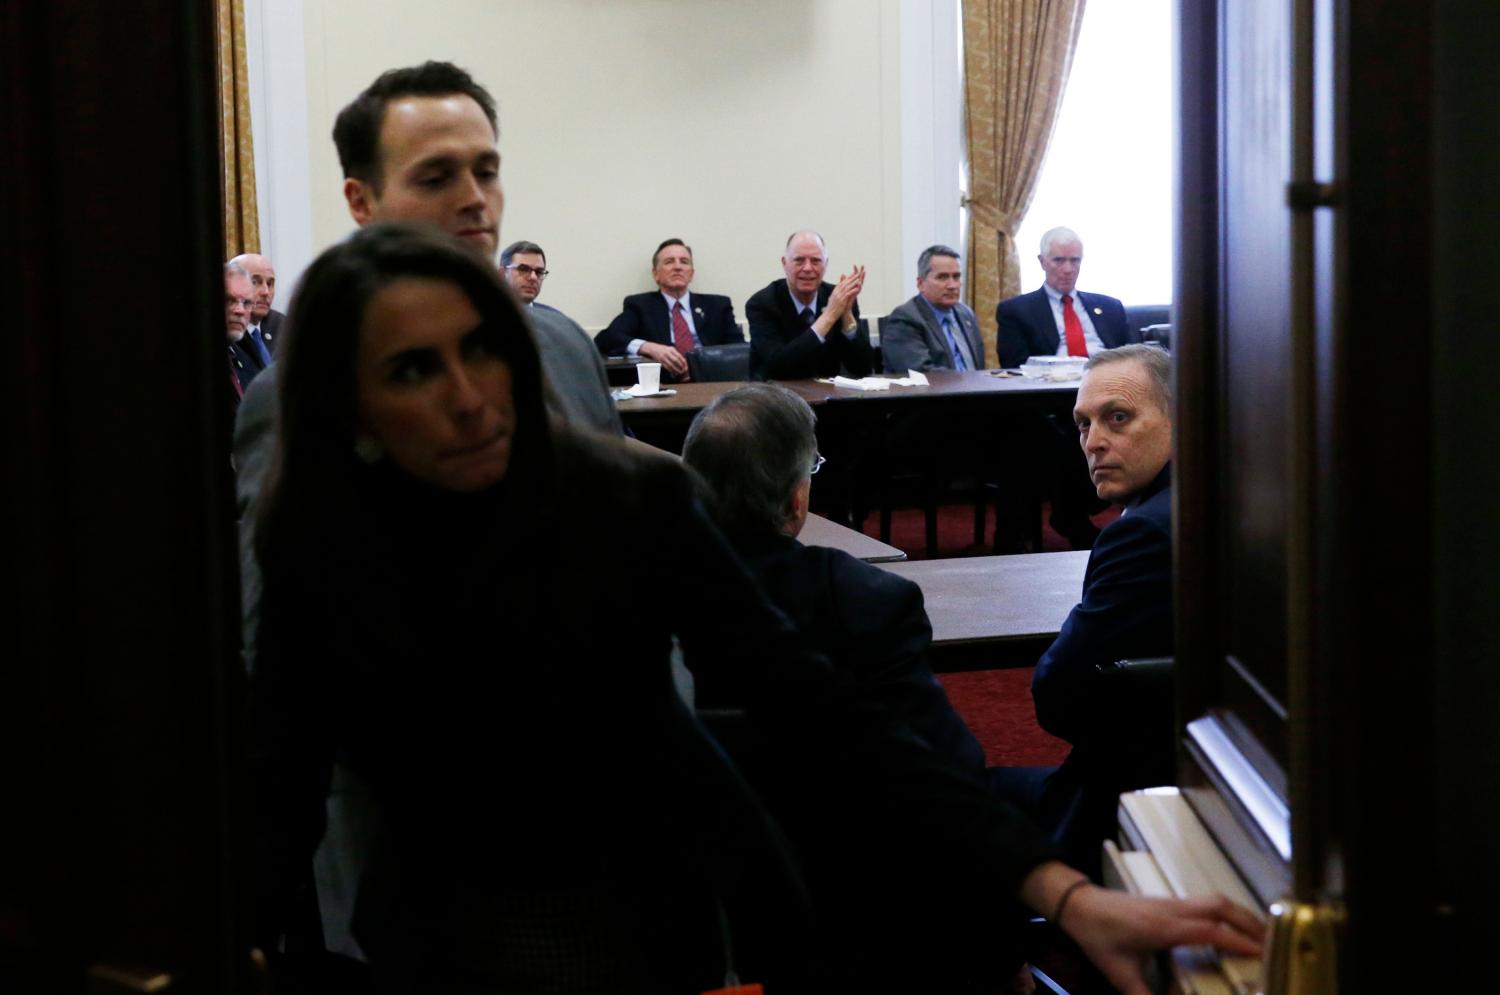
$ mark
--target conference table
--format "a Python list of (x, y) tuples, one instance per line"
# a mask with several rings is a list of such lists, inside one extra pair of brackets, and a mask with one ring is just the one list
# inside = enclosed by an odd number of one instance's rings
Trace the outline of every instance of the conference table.
[[(1077, 389), (1077, 382), (1053, 382), (1026, 378), (996, 370), (975, 371), (934, 371), (928, 374), (928, 386), (894, 386), (884, 390), (858, 390), (816, 380), (778, 381), (805, 399), (819, 415), (820, 423), (828, 419), (870, 424), (878, 421), (891, 411), (919, 407), (946, 411), (988, 413), (1022, 410), (1070, 413)], [(693, 382), (670, 385), (671, 394), (616, 401), (623, 422), (635, 432), (665, 437), (676, 433), (676, 446), (663, 446), (680, 452), (681, 436), (694, 415), (722, 394), (744, 384), (737, 382)]]
[(867, 562), (880, 564), (906, 560), (907, 554), (898, 548), (815, 514), (808, 514), (802, 531), (797, 537), (802, 544), (838, 549)]
[(1070, 609), (1079, 601), (1089, 552), (1083, 551), (1007, 555), (880, 563), (881, 567), (915, 582), (923, 591), (925, 606), (933, 628), (931, 663), (938, 672), (1033, 666), (1055, 638)]
[[(815, 507), (855, 524), (873, 507), (889, 507), (888, 489), (906, 449), (893, 441), (903, 424), (910, 430), (915, 415), (921, 424), (950, 427), (921, 456), (933, 464), (923, 470), (934, 478), (944, 470), (970, 474), (990, 461), (1007, 459), (1006, 432), (1023, 417), (1054, 413), (1070, 420), (1078, 382), (1055, 382), (1021, 377), (998, 370), (932, 371), (925, 386), (893, 386), (884, 390), (857, 390), (818, 380), (778, 381), (808, 402), (818, 417), (818, 447), (836, 465), (815, 483)], [(616, 401), (623, 422), (641, 441), (678, 454), (692, 417), (723, 393), (743, 385), (739, 381), (671, 384), (671, 393)], [(1008, 480), (1032, 480), (1044, 470), (1038, 465), (1016, 464)], [(1040, 543), (1040, 516), (1028, 513), (1022, 522), (1027, 534)], [(928, 521), (929, 548), (935, 544), (935, 525)], [(1020, 484), (1023, 492), (1039, 489), (1037, 484)]]

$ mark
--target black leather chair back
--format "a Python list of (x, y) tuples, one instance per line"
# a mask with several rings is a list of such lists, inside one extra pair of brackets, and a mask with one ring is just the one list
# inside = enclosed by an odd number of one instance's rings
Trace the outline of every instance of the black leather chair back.
[(1127, 325), (1137, 341), (1141, 341), (1145, 327), (1170, 322), (1170, 305), (1129, 305), (1125, 307)]
[(748, 381), (750, 377), (750, 344), (746, 342), (706, 346), (690, 351), (687, 356), (691, 378), (696, 382), (731, 381)]

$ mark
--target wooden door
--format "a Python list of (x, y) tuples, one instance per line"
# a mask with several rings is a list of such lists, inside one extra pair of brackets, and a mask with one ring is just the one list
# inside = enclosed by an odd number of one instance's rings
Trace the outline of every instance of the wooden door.
[(1488, 851), (1500, 813), (1500, 640), (1477, 606), (1500, 602), (1500, 530), (1492, 510), (1500, 473), (1478, 444), (1500, 366), (1500, 326), (1486, 303), (1499, 274), (1500, 162), (1493, 137), (1500, 114), (1500, 8), (1477, 0), (1424, 4), (1379, 0), (1186, 0), (1179, 4), (1180, 140), (1178, 163), (1177, 508), (1180, 707), (1184, 731), (1182, 783), (1190, 802), (1262, 901), (1288, 898), (1336, 919), (1336, 978), (1344, 991), (1436, 990), (1480, 959), (1493, 908), (1497, 873)]

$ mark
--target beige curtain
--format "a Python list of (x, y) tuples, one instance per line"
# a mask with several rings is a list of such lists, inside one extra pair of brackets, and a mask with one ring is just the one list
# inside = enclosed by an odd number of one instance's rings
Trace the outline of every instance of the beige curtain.
[(966, 120), (969, 168), (966, 297), (978, 316), (989, 355), (996, 356), (994, 311), (998, 302), (1019, 293), (1019, 259), (1014, 237), (1029, 207), (1061, 103), (1086, 0), (963, 0)]
[(225, 260), (245, 252), (259, 252), (259, 230), (249, 98), (249, 84), (246, 60), (243, 0), (218, 0), (219, 55), (222, 153), (222, 198), (225, 214)]

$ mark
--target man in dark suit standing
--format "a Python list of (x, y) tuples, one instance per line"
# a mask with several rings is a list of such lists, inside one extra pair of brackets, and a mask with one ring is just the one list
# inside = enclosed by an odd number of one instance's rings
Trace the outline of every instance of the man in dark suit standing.
[(622, 312), (593, 340), (603, 355), (641, 356), (661, 364), (670, 379), (681, 381), (689, 379), (686, 354), (702, 346), (744, 342), (744, 337), (735, 319), (732, 302), (726, 296), (691, 293), (688, 289), (695, 274), (692, 249), (680, 238), (669, 238), (659, 245), (652, 258), (652, 277), (659, 291), (630, 295), (623, 299)]
[(286, 315), (273, 309), (276, 285), (276, 276), (273, 264), (265, 255), (254, 253), (243, 253), (230, 261), (238, 265), (249, 274), (253, 293), (253, 302), (247, 334), (261, 341), (274, 359), (277, 353), (282, 321)]
[(867, 327), (860, 321), (857, 299), (864, 283), (864, 268), (858, 265), (835, 285), (822, 281), (827, 265), (826, 245), (820, 234), (806, 229), (790, 236), (781, 261), (786, 277), (773, 282), (748, 299), (746, 310), (752, 347), (750, 372), (755, 379), (801, 379), (835, 376), (842, 370), (852, 376), (867, 376), (873, 365)]
[(1002, 368), (1019, 367), (1030, 355), (1088, 357), (1100, 351), (1139, 341), (1127, 325), (1123, 305), (1118, 299), (1104, 295), (1078, 292), (1076, 286), (1083, 256), (1081, 240), (1071, 229), (1059, 227), (1044, 233), (1038, 258), (1046, 276), (1044, 286), (1035, 291), (1006, 300), (997, 305), (997, 349)]
[(984, 346), (974, 312), (961, 302), (962, 276), (960, 257), (956, 251), (944, 245), (933, 245), (921, 252), (918, 263), (917, 294), (894, 309), (881, 324), (881, 349), (886, 370), (897, 373), (909, 370), (975, 370), (985, 368)]
[(1096, 868), (1101, 840), (1113, 832), (1118, 795), (1124, 791), (1170, 783), (1175, 779), (1173, 703), (1170, 682), (1124, 683), (1106, 671), (1117, 660), (1171, 656), (1174, 651), (1170, 471), (1172, 428), (1169, 355), (1153, 345), (1130, 345), (1091, 357), (1079, 389), (1073, 415), (1097, 496), (1124, 507), (1122, 515), (1103, 530), (1091, 552), (1081, 597), (1037, 666), (1031, 688), (1040, 726), (1074, 746), (1062, 765), (1046, 779), (1037, 802), (1043, 822), (1056, 829), (1058, 841), (1083, 870)]

